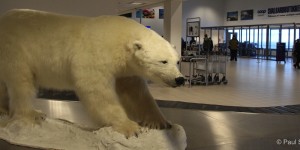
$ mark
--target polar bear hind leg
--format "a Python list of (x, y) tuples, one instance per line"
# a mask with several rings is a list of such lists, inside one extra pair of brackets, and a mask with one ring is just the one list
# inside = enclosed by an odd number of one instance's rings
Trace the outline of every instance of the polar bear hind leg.
[(36, 95), (36, 88), (34, 84), (33, 77), (25, 67), (22, 69), (18, 69), (22, 71), (18, 73), (11, 74), (10, 79), (8, 82), (6, 82), (9, 99), (9, 115), (12, 119), (13, 120), (17, 120), (21, 119), (26, 121), (30, 123), (39, 123), (45, 119), (46, 115), (40, 111), (34, 110), (32, 103), (32, 102)]
[(166, 129), (171, 128), (171, 124), (167, 121), (166, 120), (160, 111), (154, 99), (150, 93), (147, 84), (145, 80), (139, 77), (135, 76), (133, 77), (128, 77), (118, 78), (116, 82), (116, 90), (123, 106), (126, 110), (126, 112), (130, 119), (139, 122), (141, 126), (147, 127), (153, 129)]

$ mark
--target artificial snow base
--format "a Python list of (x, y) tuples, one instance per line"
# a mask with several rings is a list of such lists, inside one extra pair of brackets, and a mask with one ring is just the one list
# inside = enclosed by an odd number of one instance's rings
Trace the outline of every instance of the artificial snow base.
[(181, 126), (174, 124), (172, 128), (168, 130), (150, 130), (142, 129), (144, 130), (138, 137), (133, 137), (126, 139), (123, 135), (116, 132), (110, 127), (105, 127), (95, 131), (92, 131), (78, 126), (72, 123), (65, 121), (56, 119), (46, 118), (46, 120), (39, 125), (25, 125), (22, 120), (13, 121), (4, 126), (2, 125), (9, 120), (7, 116), (0, 116), (0, 138), (12, 144), (37, 148), (48, 149), (71, 150), (145, 150), (185, 150), (187, 145), (186, 140), (186, 135), (184, 130)]

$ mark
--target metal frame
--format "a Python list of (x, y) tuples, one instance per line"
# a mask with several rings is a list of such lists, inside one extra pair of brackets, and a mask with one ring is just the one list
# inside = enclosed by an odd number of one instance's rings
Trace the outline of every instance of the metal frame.
[[(200, 37), (201, 35), (200, 31), (201, 27), (201, 19), (200, 17), (197, 17), (193, 18), (187, 18), (186, 21), (186, 37), (185, 41), (187, 42), (188, 41), (188, 37), (194, 37), (199, 38), (199, 42), (200, 41)], [(196, 36), (188, 36), (188, 29), (189, 31), (188, 26), (189, 23), (194, 23), (198, 24), (198, 35)], [(198, 50), (200, 54), (200, 44), (198, 44)], [(188, 50), (188, 44), (186, 44), (186, 50)]]

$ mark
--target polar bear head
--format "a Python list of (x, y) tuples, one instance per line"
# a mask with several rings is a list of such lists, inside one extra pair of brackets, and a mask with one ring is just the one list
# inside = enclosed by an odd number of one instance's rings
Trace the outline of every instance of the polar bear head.
[(131, 46), (130, 46), (133, 51), (133, 58), (132, 68), (134, 68), (134, 72), (136, 72), (140, 75), (144, 77), (153, 81), (164, 83), (170, 86), (175, 87), (184, 84), (184, 80), (183, 76), (178, 69), (179, 59), (178, 53), (175, 50), (167, 41), (153, 31), (149, 30), (148, 34), (144, 34), (143, 37), (131, 42)]

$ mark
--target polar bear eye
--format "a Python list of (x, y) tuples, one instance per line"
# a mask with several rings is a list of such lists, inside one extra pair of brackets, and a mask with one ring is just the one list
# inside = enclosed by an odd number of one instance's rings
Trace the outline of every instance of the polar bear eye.
[(161, 63), (166, 64), (169, 62), (167, 61), (160, 61)]

